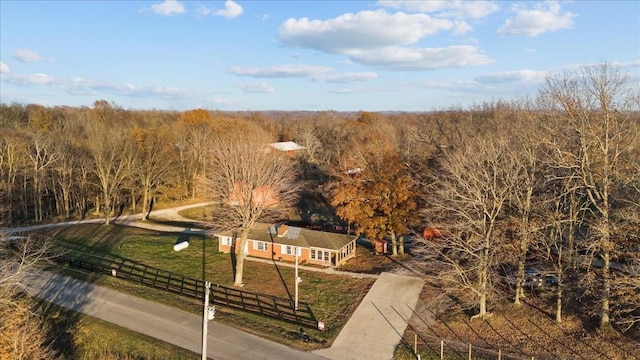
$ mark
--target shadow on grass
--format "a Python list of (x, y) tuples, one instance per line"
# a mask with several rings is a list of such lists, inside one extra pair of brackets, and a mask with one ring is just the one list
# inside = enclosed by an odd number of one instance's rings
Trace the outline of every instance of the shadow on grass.
[[(271, 259), (277, 272), (281, 282), (287, 294), (287, 297), (293, 302), (293, 298), (285, 280), (282, 274), (275, 258), (275, 251), (271, 251)], [(275, 245), (275, 240), (273, 239), (273, 235), (270, 231), (269, 234), (271, 240), (271, 244), (272, 250)]]
[(82, 358), (81, 349), (77, 347), (76, 334), (81, 325), (81, 313), (87, 310), (91, 305), (90, 300), (86, 295), (94, 289), (93, 283), (98, 276), (88, 276), (82, 281), (54, 274), (42, 275), (46, 279), (35, 292), (35, 297), (41, 300), (38, 304), (39, 309), (49, 325), (46, 329), (46, 337), (48, 342), (61, 358)]
[(182, 227), (188, 229), (199, 229), (206, 230), (210, 227), (207, 223), (195, 221), (186, 221), (168, 220), (152, 219), (153, 218), (145, 220), (148, 224), (156, 224), (166, 226)]

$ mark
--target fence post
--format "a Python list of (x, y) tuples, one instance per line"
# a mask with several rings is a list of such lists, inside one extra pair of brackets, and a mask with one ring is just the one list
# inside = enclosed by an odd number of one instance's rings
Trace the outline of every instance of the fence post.
[(501, 349), (499, 349), (498, 352), (498, 360), (501, 360)]
[(468, 351), (468, 360), (472, 360), (472, 346), (473, 345), (469, 344)]
[(445, 340), (441, 339), (440, 348), (440, 359), (444, 359), (444, 341)]
[(414, 336), (414, 353), (416, 354), (418, 353), (417, 348), (417, 333), (415, 333)]

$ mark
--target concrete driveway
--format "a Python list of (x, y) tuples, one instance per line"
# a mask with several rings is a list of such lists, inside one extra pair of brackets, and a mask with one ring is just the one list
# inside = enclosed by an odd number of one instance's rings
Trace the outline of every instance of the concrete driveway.
[(316, 350), (314, 353), (333, 360), (354, 360), (358, 359), (377, 360), (392, 360), (395, 348), (399, 342), (406, 328), (424, 284), (423, 280), (419, 278), (389, 273), (383, 273), (374, 284), (350, 319), (341, 331), (331, 347), (327, 349)]

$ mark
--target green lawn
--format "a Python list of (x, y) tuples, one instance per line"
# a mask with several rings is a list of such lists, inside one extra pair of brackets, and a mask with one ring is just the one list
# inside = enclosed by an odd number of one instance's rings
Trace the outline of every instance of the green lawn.
[[(203, 260), (206, 279), (216, 284), (230, 286), (234, 283), (230, 255), (217, 252), (217, 239), (208, 237), (161, 233), (116, 225), (79, 225), (55, 231), (55, 239), (93, 253), (103, 252), (135, 260), (150, 266), (196, 278), (203, 278)], [(300, 270), (300, 275), (303, 281), (299, 288), (299, 300), (310, 304), (317, 318), (325, 323), (325, 331), (305, 330), (316, 341), (306, 342), (297, 339), (298, 328), (294, 325), (253, 315), (222, 309), (216, 320), (293, 346), (305, 349), (321, 347), (331, 343), (373, 283), (373, 279), (364, 279)], [(282, 297), (293, 296), (294, 268), (281, 266), (276, 262), (268, 264), (246, 260), (243, 280), (246, 284), (244, 290)], [(153, 300), (199, 313), (202, 305), (191, 300), (109, 277), (97, 277), (87, 274), (84, 278)], [(173, 251), (173, 245), (182, 240), (189, 241), (190, 246), (179, 252)]]
[(168, 344), (110, 323), (63, 308), (50, 303), (40, 302), (37, 309), (45, 315), (47, 327), (47, 336), (53, 340), (53, 346), (62, 358), (71, 360), (80, 359), (123, 360), (128, 359), (165, 360), (191, 360), (200, 359), (199, 355), (176, 346)]

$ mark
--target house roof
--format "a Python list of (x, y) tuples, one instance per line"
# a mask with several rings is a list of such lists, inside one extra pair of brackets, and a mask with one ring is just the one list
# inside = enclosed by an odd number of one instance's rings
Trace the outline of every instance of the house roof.
[(286, 141), (288, 142), (282, 142), (272, 143), (268, 145), (277, 150), (285, 152), (291, 151), (295, 151), (303, 149), (305, 149), (305, 147), (291, 141)]
[[(311, 247), (332, 250), (338, 250), (358, 238), (357, 236), (326, 232), (284, 225), (279, 225), (282, 227), (286, 226), (287, 229), (282, 236), (278, 236), (278, 229), (273, 224), (256, 224), (249, 232), (248, 239), (272, 243), (310, 248)], [(218, 234), (224, 236), (230, 236), (234, 233), (232, 230)]]

